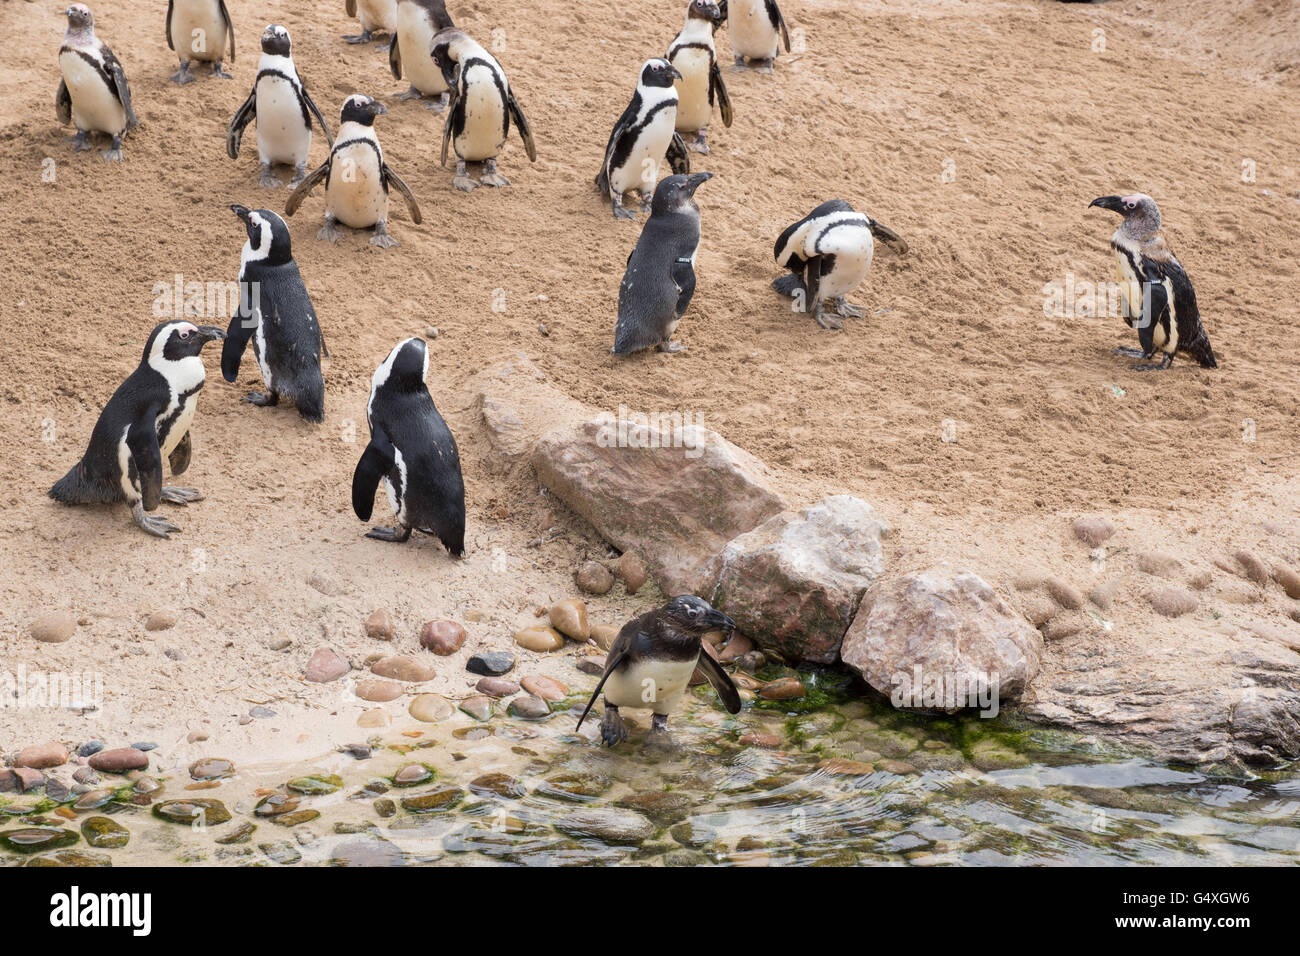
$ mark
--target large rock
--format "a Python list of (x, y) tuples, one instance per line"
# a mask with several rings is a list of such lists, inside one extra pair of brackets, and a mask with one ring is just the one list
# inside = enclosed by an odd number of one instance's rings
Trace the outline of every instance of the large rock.
[(868, 590), (842, 644), (842, 659), (874, 688), (892, 699), (895, 705), (909, 709), (953, 711), (975, 703), (968, 691), (987, 694), (995, 690), (999, 701), (1020, 697), (1038, 672), (1044, 648), (1042, 636), (978, 575), (943, 563), (927, 570), (876, 583)]
[(864, 591), (884, 570), (881, 537), (888, 534), (888, 526), (868, 503), (851, 496), (837, 494), (799, 512), (784, 512), (730, 541), (714, 561), (717, 579), (711, 602), (735, 620), (740, 631), (757, 641), (761, 648), (791, 662), (831, 664), (838, 660), (841, 641), (857, 610)]
[(757, 459), (700, 425), (640, 424), (631, 416), (622, 423), (608, 414), (557, 429), (543, 436), (532, 449), (532, 461), (539, 480), (621, 551), (634, 550), (644, 557), (661, 589), (670, 596), (685, 593), (708, 594), (712, 589), (709, 560), (733, 538), (750, 530), (784, 510), (784, 502), (772, 488), (767, 468)]
[(509, 463), (525, 461), (539, 437), (563, 424), (589, 418), (593, 411), (555, 387), (543, 372), (523, 353), (518, 353), (513, 360), (486, 370), (477, 376), (472, 385), (487, 433), (494, 449)]

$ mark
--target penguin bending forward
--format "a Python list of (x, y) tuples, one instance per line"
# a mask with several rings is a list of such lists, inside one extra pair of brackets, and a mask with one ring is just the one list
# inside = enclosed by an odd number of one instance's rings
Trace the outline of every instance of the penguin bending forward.
[(358, 19), (362, 28), (362, 33), (358, 35), (344, 35), (343, 39), (350, 44), (363, 44), (371, 41), (375, 33), (388, 34), (391, 41), (394, 37), (397, 26), (397, 0), (346, 0), (345, 7), (348, 16)]
[(478, 182), (497, 187), (510, 185), (509, 180), (497, 172), (496, 158), (507, 138), (512, 119), (517, 127), (530, 161), (536, 162), (536, 149), (531, 129), (497, 60), (463, 31), (452, 28), (441, 32), (434, 40), (431, 55), (438, 65), (451, 92), (451, 104), (444, 126), (440, 162), (446, 166), (449, 144), (453, 146), (458, 160), (453, 188), (468, 192), (478, 185), (467, 173), (467, 162), (483, 162), (484, 171)]
[(396, 35), (389, 49), (390, 69), (395, 79), (402, 79), (404, 69), (411, 85), (407, 91), (397, 95), (398, 100), (406, 100), (439, 97), (438, 101), (426, 103), (426, 107), (436, 112), (444, 111), (449, 101), (450, 89), (440, 67), (431, 55), (435, 35), (455, 25), (447, 12), (444, 0), (398, 0)]
[(725, 127), (731, 127), (733, 118), (732, 107), (717, 60), (713, 36), (723, 16), (718, 4), (710, 0), (691, 0), (685, 25), (670, 45), (667, 58), (682, 76), (676, 83), (678, 98), (676, 130), (681, 133), (694, 131), (697, 137), (688, 147), (705, 155), (710, 151), (707, 142), (707, 129), (716, 100)]
[(131, 107), (131, 95), (123, 67), (111, 50), (95, 37), (93, 15), (84, 4), (74, 4), (65, 11), (68, 24), (58, 57), (62, 78), (56, 91), (56, 116), (63, 125), (74, 125), (78, 132), (71, 140), (78, 152), (94, 149), (88, 138), (90, 132), (103, 132), (112, 138), (111, 148), (103, 154), (106, 161), (121, 161), (122, 134), (140, 125)]
[(314, 309), (292, 254), (289, 228), (277, 214), (267, 209), (253, 210), (235, 204), (229, 208), (244, 222), (248, 238), (242, 249), (239, 278), (240, 304), (229, 325), (222, 351), (222, 375), (228, 383), (236, 382), (243, 353), (250, 340), (267, 391), (247, 394), (245, 400), (260, 407), (276, 406), (282, 396), (293, 401), (303, 419), (316, 423), (324, 421), (324, 385), (320, 361), (325, 342)]
[[(754, 69), (764, 73), (774, 73), (774, 64), (782, 43), (787, 53), (791, 51), (789, 32), (776, 0), (720, 0), (719, 8), (726, 23), (735, 57), (735, 69)], [(746, 63), (747, 58), (758, 65), (752, 66)]]
[(675, 130), (678, 102), (674, 80), (682, 77), (681, 73), (665, 59), (655, 57), (644, 64), (631, 102), (616, 122), (610, 135), (601, 169), (595, 178), (597, 189), (611, 199), (615, 219), (634, 219), (635, 214), (623, 206), (624, 193), (640, 190), (643, 211), (649, 211), (658, 178), (660, 165), (666, 158), (674, 174), (690, 173), (690, 161), (684, 142)]
[(1118, 347), (1116, 353), (1152, 360), (1157, 350), (1165, 353), (1160, 363), (1133, 366), (1137, 371), (1160, 370), (1169, 368), (1177, 351), (1187, 351), (1203, 368), (1216, 368), (1217, 362), (1201, 320), (1194, 289), (1188, 276), (1161, 233), (1161, 217), (1155, 201), (1145, 194), (1136, 193), (1128, 196), (1106, 196), (1095, 199), (1089, 204), (1121, 214), (1123, 221), (1111, 238), (1121, 296), (1122, 311), (1127, 324), (1138, 332), (1141, 349)]
[(464, 486), (456, 442), (433, 402), (425, 383), (428, 367), (427, 345), (421, 338), (410, 338), (398, 344), (375, 372), (366, 412), (371, 438), (356, 467), (352, 487), (352, 508), (361, 521), (370, 521), (378, 483), (383, 480), (398, 528), (373, 528), (365, 537), (394, 542), (407, 542), (413, 529), (438, 537), (452, 556), (463, 556), (466, 517)]
[(232, 21), (224, 0), (169, 0), (165, 24), (165, 31), (169, 48), (177, 53), (180, 66), (178, 72), (169, 78), (178, 84), (186, 84), (195, 80), (190, 64), (194, 60), (212, 63), (211, 76), (230, 79), (232, 75), (221, 70), (228, 34), (231, 63), (235, 58), (235, 39)]
[(295, 167), (295, 177), (290, 185), (297, 185), (305, 176), (312, 138), (311, 118), (314, 114), (330, 146), (333, 141), (321, 111), (309, 95), (295, 68), (291, 54), (291, 42), (288, 32), (282, 25), (267, 25), (261, 39), (263, 52), (252, 91), (233, 117), (228, 128), (227, 151), (230, 158), (237, 159), (244, 130), (256, 117), (258, 150), (262, 169), (259, 185), (265, 188), (278, 188), (281, 184), (271, 170), (274, 163)]
[(670, 339), (693, 296), (695, 288), (695, 265), (700, 237), (700, 212), (692, 196), (698, 187), (713, 176), (709, 171), (688, 176), (674, 175), (663, 180), (656, 189), (651, 214), (628, 260), (619, 293), (619, 308), (612, 353), (624, 355), (652, 347), (664, 352), (683, 351), (685, 346)]
[(823, 303), (831, 302), (841, 317), (862, 317), (863, 311), (847, 302), (847, 295), (861, 283), (870, 269), (874, 248), (873, 237), (880, 240), (899, 255), (907, 253), (908, 244), (891, 229), (863, 214), (855, 212), (844, 200), (830, 200), (816, 207), (809, 215), (788, 227), (776, 240), (774, 254), (778, 265), (789, 269), (790, 273), (773, 280), (772, 287), (781, 294), (795, 299), (795, 311), (810, 311), (823, 329), (843, 329), (840, 319), (825, 316)]
[(603, 744), (612, 747), (626, 740), (628, 735), (619, 711), (620, 707), (649, 708), (654, 712), (652, 728), (655, 732), (667, 731), (668, 716), (683, 695), (697, 666), (702, 670), (730, 714), (738, 713), (742, 707), (738, 690), (720, 663), (701, 647), (703, 635), (714, 630), (734, 631), (735, 621), (694, 595), (683, 595), (626, 623), (610, 647), (602, 676), (579, 719), (578, 730), (604, 689), (604, 714), (600, 725)]
[[(370, 243), (385, 248), (399, 244), (387, 231), (388, 199), (390, 185), (398, 190), (406, 200), (413, 222), (419, 225), (422, 221), (420, 210), (408, 186), (386, 163), (373, 128), (375, 116), (387, 113), (386, 107), (369, 96), (354, 94), (344, 102), (341, 112), (339, 133), (325, 162), (302, 181), (288, 198), (285, 213), (292, 217), (305, 197), (323, 180), (326, 188), (325, 224), (316, 238), (336, 242), (340, 236), (337, 222), (354, 229), (375, 228)], [(341, 166), (338, 175), (330, 175), (335, 162)]]
[(48, 493), (51, 498), (68, 504), (127, 503), (138, 526), (150, 534), (164, 538), (181, 529), (163, 516), (150, 515), (161, 502), (183, 506), (204, 497), (196, 488), (163, 486), (163, 458), (168, 460), (172, 474), (181, 475), (190, 464), (192, 449), (190, 429), (206, 373), (200, 354), (205, 343), (225, 337), (220, 329), (175, 319), (156, 326), (146, 342), (141, 363), (112, 395), (97, 421), (84, 456)]

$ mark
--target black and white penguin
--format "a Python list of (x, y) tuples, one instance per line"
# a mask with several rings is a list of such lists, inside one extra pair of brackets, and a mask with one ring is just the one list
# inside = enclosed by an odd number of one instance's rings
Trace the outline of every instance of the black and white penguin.
[(409, 90), (398, 95), (397, 100), (405, 100), (438, 97), (438, 101), (426, 104), (429, 109), (440, 112), (446, 108), (451, 91), (441, 69), (431, 55), (436, 34), (455, 25), (447, 12), (444, 0), (398, 0), (396, 35), (389, 49), (390, 68), (394, 78), (401, 79), (404, 70), (410, 84)]
[(272, 171), (273, 164), (294, 166), (296, 176), (290, 185), (296, 185), (305, 177), (312, 137), (311, 118), (314, 114), (330, 146), (333, 141), (321, 111), (308, 94), (292, 60), (290, 35), (282, 25), (267, 25), (261, 39), (262, 54), (253, 88), (230, 122), (227, 139), (227, 153), (233, 159), (237, 159), (243, 133), (248, 123), (256, 119), (259, 156), (262, 169), (259, 185), (265, 188), (278, 188), (281, 184)]
[(249, 393), (244, 400), (260, 407), (276, 406), (282, 397), (291, 400), (305, 420), (317, 423), (324, 421), (324, 386), (320, 357), (325, 350), (322, 331), (293, 255), (288, 227), (278, 214), (266, 209), (253, 210), (234, 204), (230, 209), (244, 222), (248, 237), (242, 249), (239, 278), (240, 304), (229, 325), (222, 351), (222, 372), (226, 382), (236, 382), (242, 357), (250, 338), (266, 391)]
[[(375, 116), (387, 113), (386, 107), (369, 96), (354, 94), (345, 101), (341, 111), (339, 132), (328, 158), (296, 187), (286, 203), (286, 215), (292, 217), (305, 197), (323, 180), (326, 188), (325, 224), (316, 238), (336, 242), (340, 237), (337, 222), (354, 229), (375, 228), (370, 243), (385, 248), (399, 244), (387, 231), (388, 201), (390, 184), (404, 197), (414, 223), (422, 223), (420, 210), (408, 186), (386, 163), (373, 128)], [(339, 169), (332, 175), (335, 165)]]
[(670, 45), (666, 59), (682, 74), (676, 82), (678, 98), (676, 129), (679, 133), (696, 132), (696, 138), (688, 147), (703, 154), (708, 154), (707, 129), (716, 100), (725, 127), (730, 127), (733, 119), (731, 104), (716, 57), (714, 34), (722, 19), (721, 9), (713, 0), (692, 0), (688, 8), (685, 25)]
[(595, 178), (597, 189), (612, 200), (613, 215), (618, 219), (634, 219), (636, 214), (623, 206), (624, 193), (637, 189), (641, 193), (643, 211), (649, 209), (658, 179), (660, 164), (666, 159), (674, 173), (685, 174), (690, 172), (690, 163), (684, 142), (675, 131), (678, 101), (674, 80), (681, 79), (682, 74), (666, 59), (654, 58), (643, 64), (633, 99), (615, 124), (609, 139), (601, 169)]
[(844, 200), (830, 200), (816, 207), (809, 215), (788, 227), (776, 240), (774, 252), (777, 265), (789, 269), (791, 274), (779, 277), (771, 283), (778, 293), (794, 298), (796, 311), (811, 312), (820, 326), (826, 329), (843, 329), (843, 322), (824, 314), (823, 304), (830, 302), (841, 317), (862, 317), (863, 311), (847, 302), (847, 295), (863, 281), (871, 266), (874, 249), (874, 237), (900, 255), (908, 251), (907, 243), (891, 229), (863, 214), (855, 212)]
[[(719, 6), (722, 17), (726, 22), (735, 58), (735, 69), (753, 69), (767, 73), (774, 73), (774, 64), (782, 43), (787, 53), (791, 50), (789, 32), (776, 0), (720, 0)], [(747, 64), (746, 59), (754, 61), (754, 66)]]
[(506, 140), (512, 119), (517, 127), (530, 161), (536, 162), (536, 149), (531, 128), (518, 103), (500, 65), (492, 55), (462, 31), (453, 28), (440, 32), (434, 40), (432, 55), (442, 72), (451, 92), (451, 101), (443, 132), (441, 162), (446, 166), (449, 144), (453, 146), (458, 160), (453, 188), (469, 192), (479, 184), (467, 174), (467, 162), (482, 162), (485, 168), (478, 182), (491, 186), (509, 186), (509, 180), (497, 172), (496, 158)]
[(113, 394), (100, 415), (83, 458), (48, 492), (51, 498), (69, 504), (127, 503), (137, 524), (148, 533), (163, 538), (180, 529), (167, 518), (149, 514), (162, 502), (183, 506), (204, 496), (194, 488), (163, 486), (163, 458), (168, 460), (173, 475), (184, 473), (190, 463), (192, 448), (190, 429), (206, 373), (200, 354), (205, 343), (225, 337), (221, 329), (176, 319), (157, 326), (147, 340), (140, 365)]
[(579, 729), (603, 689), (604, 705), (601, 732), (603, 744), (612, 747), (627, 740), (627, 732), (620, 714), (620, 707), (653, 710), (652, 731), (666, 732), (668, 716), (682, 697), (697, 666), (702, 670), (728, 712), (734, 714), (741, 710), (740, 695), (727, 672), (708, 652), (702, 651), (702, 636), (714, 630), (734, 631), (735, 621), (694, 595), (676, 597), (665, 605), (631, 620), (620, 630), (607, 655), (604, 672), (577, 723)]
[(399, 343), (375, 372), (366, 412), (371, 438), (356, 467), (352, 487), (353, 509), (360, 520), (369, 522), (379, 481), (383, 480), (398, 528), (374, 528), (365, 536), (383, 541), (406, 542), (414, 529), (437, 537), (454, 557), (463, 555), (466, 518), (464, 485), (456, 442), (434, 403), (426, 386), (428, 359), (426, 342), (419, 338), (411, 338)]
[(190, 65), (193, 60), (212, 63), (211, 74), (216, 77), (230, 79), (232, 75), (223, 71), (222, 64), (228, 37), (231, 63), (235, 58), (235, 40), (233, 24), (224, 0), (169, 0), (165, 28), (169, 48), (177, 53), (180, 65), (178, 72), (169, 78), (180, 85), (192, 82), (195, 78)]
[(397, 0), (346, 0), (345, 7), (348, 16), (358, 19), (362, 28), (362, 33), (358, 35), (346, 35), (342, 38), (350, 44), (362, 44), (371, 41), (376, 33), (389, 35), (390, 41), (394, 37), (397, 26)]
[(629, 256), (619, 293), (619, 308), (612, 353), (623, 355), (653, 347), (665, 352), (680, 352), (686, 346), (670, 340), (693, 296), (695, 288), (695, 265), (700, 239), (700, 211), (692, 196), (698, 186), (712, 177), (713, 173), (701, 172), (687, 176), (676, 174), (664, 179), (656, 189), (651, 214), (633, 251)]
[(58, 58), (62, 77), (56, 93), (56, 116), (63, 125), (74, 125), (78, 132), (71, 140), (78, 152), (93, 149), (88, 138), (90, 132), (103, 132), (112, 138), (111, 148), (103, 154), (107, 161), (121, 161), (122, 133), (140, 125), (131, 107), (131, 95), (123, 67), (111, 50), (95, 37), (92, 13), (84, 4), (74, 4), (65, 11), (68, 24)]
[(1089, 204), (1121, 214), (1123, 221), (1111, 238), (1120, 290), (1122, 310), (1127, 324), (1138, 331), (1141, 349), (1119, 347), (1118, 353), (1152, 360), (1158, 350), (1164, 353), (1160, 363), (1133, 366), (1142, 371), (1169, 368), (1177, 351), (1186, 351), (1204, 368), (1217, 368), (1217, 362), (1201, 320), (1194, 290), (1190, 279), (1161, 233), (1161, 216), (1155, 201), (1148, 195), (1136, 193), (1126, 196), (1106, 196), (1095, 199)]

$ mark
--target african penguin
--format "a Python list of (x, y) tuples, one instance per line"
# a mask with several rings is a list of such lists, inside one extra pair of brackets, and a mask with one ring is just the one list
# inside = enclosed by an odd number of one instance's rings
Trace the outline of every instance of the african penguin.
[(169, 48), (177, 53), (180, 65), (178, 72), (169, 78), (180, 85), (192, 82), (195, 78), (190, 65), (193, 60), (212, 63), (211, 74), (216, 77), (230, 79), (231, 75), (221, 69), (228, 36), (231, 63), (235, 58), (235, 39), (232, 21), (224, 0), (169, 0), (165, 25), (165, 31)]
[(708, 154), (707, 129), (716, 99), (724, 125), (729, 128), (732, 123), (732, 108), (717, 60), (713, 36), (723, 17), (719, 6), (711, 0), (692, 0), (688, 8), (685, 25), (670, 45), (666, 59), (682, 74), (676, 82), (678, 98), (676, 125), (677, 132), (696, 132), (696, 138), (689, 148), (704, 154)]
[(824, 314), (823, 303), (830, 302), (841, 317), (862, 317), (862, 310), (848, 303), (846, 296), (862, 282), (870, 269), (874, 248), (873, 237), (882, 241), (899, 255), (907, 252), (908, 244), (889, 228), (865, 215), (857, 212), (844, 200), (830, 200), (816, 207), (809, 215), (788, 227), (776, 240), (774, 253), (777, 264), (791, 272), (778, 278), (771, 284), (778, 293), (795, 298), (795, 311), (811, 311), (818, 324), (824, 329), (843, 329), (842, 321)]
[(1217, 363), (1201, 320), (1194, 289), (1188, 276), (1161, 233), (1161, 216), (1155, 201), (1145, 194), (1136, 193), (1126, 196), (1106, 196), (1095, 199), (1089, 204), (1121, 214), (1123, 221), (1111, 238), (1121, 295), (1122, 310), (1127, 324), (1138, 331), (1141, 350), (1119, 347), (1118, 353), (1152, 360), (1158, 349), (1164, 353), (1161, 363), (1133, 366), (1142, 371), (1169, 368), (1177, 351), (1189, 352), (1204, 368), (1216, 368)]
[(385, 248), (399, 244), (387, 231), (388, 193), (391, 184), (405, 198), (413, 221), (419, 225), (422, 221), (420, 210), (408, 186), (386, 163), (373, 128), (375, 116), (387, 113), (386, 107), (369, 96), (354, 94), (345, 101), (341, 110), (339, 132), (328, 158), (296, 187), (286, 203), (286, 215), (291, 217), (308, 194), (323, 180), (326, 187), (325, 224), (316, 238), (335, 242), (340, 236), (336, 223), (357, 229), (374, 228), (371, 244)]
[[(789, 32), (776, 0), (722, 0), (719, 4), (722, 17), (726, 22), (735, 58), (735, 69), (757, 69), (761, 72), (771, 73), (782, 42), (787, 53), (791, 50)], [(758, 64), (752, 67), (745, 62), (747, 58)]]
[(686, 347), (670, 340), (693, 296), (695, 288), (695, 265), (700, 239), (700, 212), (692, 196), (698, 186), (712, 177), (713, 173), (701, 172), (687, 176), (676, 174), (665, 178), (656, 189), (651, 214), (627, 262), (625, 274), (621, 284), (613, 353), (624, 355), (652, 347), (664, 352), (679, 352)]
[(675, 130), (678, 96), (672, 81), (681, 78), (681, 73), (665, 59), (655, 57), (644, 64), (631, 102), (616, 122), (609, 139), (601, 169), (595, 178), (597, 189), (612, 200), (614, 217), (618, 219), (634, 219), (635, 214), (623, 206), (624, 193), (634, 190), (640, 190), (643, 210), (649, 210), (658, 178), (660, 163), (667, 159), (674, 173), (690, 173), (690, 162), (684, 143)]
[(536, 162), (536, 150), (531, 128), (519, 105), (500, 65), (492, 55), (462, 31), (452, 28), (441, 32), (433, 39), (432, 56), (438, 65), (451, 92), (451, 101), (443, 132), (441, 156), (442, 165), (446, 166), (449, 144), (453, 146), (458, 160), (453, 188), (468, 192), (478, 185), (467, 173), (467, 162), (483, 162), (484, 171), (478, 182), (491, 186), (508, 186), (510, 181), (496, 170), (496, 158), (506, 140), (512, 119), (517, 127), (530, 161)]
[(163, 538), (180, 529), (165, 517), (147, 514), (157, 509), (160, 501), (183, 506), (204, 496), (194, 488), (163, 486), (163, 458), (168, 460), (172, 474), (181, 475), (190, 463), (192, 448), (190, 429), (206, 373), (200, 354), (205, 343), (225, 337), (220, 329), (177, 319), (157, 325), (146, 342), (141, 363), (112, 395), (97, 421), (84, 457), (49, 491), (49, 497), (68, 504), (127, 503), (137, 524), (148, 533)]
[(222, 372), (226, 382), (236, 382), (243, 353), (250, 340), (267, 391), (250, 393), (244, 400), (260, 407), (276, 406), (282, 396), (294, 402), (302, 418), (317, 423), (324, 421), (324, 385), (321, 368), (321, 355), (324, 350), (323, 334), (292, 253), (289, 229), (279, 215), (267, 209), (253, 210), (234, 204), (229, 208), (244, 222), (248, 238), (242, 249), (239, 278), (240, 304), (229, 325), (222, 351)]
[(72, 138), (76, 151), (87, 151), (93, 148), (88, 139), (90, 132), (103, 132), (112, 138), (111, 148), (103, 154), (107, 161), (121, 161), (122, 133), (140, 125), (132, 109), (130, 91), (122, 65), (107, 46), (95, 37), (92, 13), (84, 4), (74, 4), (65, 11), (68, 24), (58, 58), (62, 77), (56, 93), (56, 115), (63, 125), (74, 125), (78, 133)]
[(456, 442), (438, 411), (425, 384), (428, 368), (427, 345), (421, 338), (410, 338), (399, 343), (375, 372), (366, 411), (371, 438), (356, 467), (352, 487), (352, 508), (361, 521), (370, 521), (378, 483), (383, 480), (398, 528), (374, 528), (365, 536), (383, 541), (406, 542), (414, 529), (437, 537), (454, 557), (463, 555), (466, 517), (464, 485)]
[(441, 31), (453, 27), (452, 19), (447, 13), (444, 0), (398, 0), (396, 36), (389, 50), (390, 69), (395, 79), (402, 79), (404, 69), (411, 86), (407, 91), (398, 95), (397, 100), (404, 100), (439, 97), (438, 101), (426, 104), (427, 108), (439, 113), (446, 108), (450, 93), (448, 84), (440, 68), (431, 55), (435, 35)]
[(290, 35), (282, 25), (267, 25), (261, 39), (263, 52), (252, 91), (233, 117), (228, 128), (227, 151), (232, 160), (237, 158), (243, 133), (248, 123), (256, 119), (258, 147), (262, 170), (259, 186), (276, 189), (281, 184), (270, 169), (275, 163), (295, 167), (295, 177), (290, 185), (296, 185), (305, 177), (312, 137), (311, 118), (313, 114), (331, 146), (333, 141), (322, 113), (307, 92), (292, 60)]
[(625, 624), (609, 649), (603, 674), (577, 723), (579, 729), (603, 689), (604, 706), (601, 733), (603, 744), (612, 747), (628, 739), (619, 709), (625, 707), (653, 710), (652, 731), (666, 732), (668, 716), (683, 695), (697, 666), (702, 670), (729, 713), (736, 714), (742, 709), (738, 690), (720, 663), (701, 647), (704, 634), (714, 630), (734, 631), (735, 621), (695, 595), (683, 595)]
[(342, 38), (350, 44), (361, 44), (372, 41), (374, 33), (388, 34), (392, 39), (397, 27), (397, 0), (346, 0), (345, 8), (348, 16), (359, 19), (363, 32), (358, 35), (346, 35)]

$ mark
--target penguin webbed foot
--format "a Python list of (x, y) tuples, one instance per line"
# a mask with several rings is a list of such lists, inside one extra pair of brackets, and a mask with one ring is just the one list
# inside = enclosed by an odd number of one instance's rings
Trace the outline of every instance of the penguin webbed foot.
[(835, 303), (836, 313), (841, 316), (853, 318), (859, 318), (863, 317), (864, 313), (862, 309), (849, 303), (845, 297), (839, 297)]
[(407, 91), (397, 94), (395, 99), (400, 102), (423, 98), (423, 94), (412, 85)]
[(109, 150), (103, 152), (103, 156), (106, 162), (120, 162), (123, 160), (121, 134), (113, 136), (111, 145)]
[[(1152, 371), (1168, 369), (1172, 363), (1172, 355), (1167, 352), (1161, 362), (1157, 363), (1142, 364), (1131, 366), (1134, 371)], [(1151, 355), (1143, 356), (1149, 359), (1154, 357)]]
[(450, 96), (449, 92), (444, 92), (435, 100), (428, 100), (425, 105), (426, 109), (436, 113), (443, 113), (447, 108), (449, 104)]
[(258, 185), (262, 188), (274, 189), (278, 188), (282, 185), (280, 180), (274, 174), (270, 164), (263, 164), (261, 170), (261, 174)]
[(1138, 348), (1121, 346), (1114, 349), (1115, 354), (1136, 358), (1149, 358), (1142, 350)]
[(769, 59), (761, 61), (761, 65), (753, 69), (762, 74), (774, 74), (775, 70), (774, 68), (775, 62), (773, 59)]
[(196, 78), (191, 69), (188, 61), (182, 61), (178, 72), (170, 76), (169, 80), (179, 85), (184, 85), (195, 81)]
[(146, 514), (144, 510), (142, 502), (137, 501), (132, 508), (132, 516), (138, 526), (150, 535), (165, 539), (169, 538), (170, 533), (182, 531), (179, 527), (163, 516)]
[(386, 222), (382, 220), (374, 226), (374, 233), (370, 240), (371, 244), (381, 248), (387, 249), (400, 244), (387, 230)]
[(468, 175), (466, 163), (463, 160), (457, 163), (457, 170), (453, 180), (453, 187), (459, 191), (469, 192), (478, 187), (478, 182)]
[(384, 527), (375, 527), (365, 534), (366, 538), (394, 543), (404, 543), (410, 538), (412, 530), (410, 526), (403, 526), (400, 530)]
[(341, 237), (341, 233), (338, 228), (335, 220), (327, 217), (322, 228), (317, 235), (317, 240), (325, 240), (335, 244)]
[[(294, 188), (306, 179), (307, 173), (305, 162), (295, 166), (295, 173), (289, 184), (290, 188)], [(277, 178), (276, 184), (278, 187), (279, 183)]]
[(839, 319), (826, 314), (819, 304), (812, 315), (821, 328), (834, 331), (838, 331), (843, 329), (843, 322)]
[(711, 151), (707, 141), (707, 135), (705, 130), (699, 130), (694, 140), (688, 144), (688, 149), (703, 155), (708, 155)]
[(750, 69), (743, 54), (736, 53), (734, 57), (733, 71), (745, 71)]
[(623, 205), (623, 198), (621, 195), (614, 198), (612, 203), (613, 215), (616, 220), (634, 220), (637, 214)]
[(273, 407), (278, 405), (279, 398), (277, 393), (273, 391), (263, 392), (251, 391), (242, 400), (258, 407)]
[(205, 496), (199, 489), (191, 487), (164, 486), (161, 491), (160, 501), (170, 504), (184, 506), (190, 503), (203, 500)]
[(613, 747), (626, 741), (627, 737), (627, 731), (617, 707), (606, 703), (600, 726), (602, 742), (605, 746)]
[(75, 152), (83, 152), (92, 150), (94, 147), (89, 140), (89, 133), (84, 130), (79, 130), (76, 135), (66, 141), (73, 144)]
[(233, 79), (233, 75), (224, 71), (222, 68), (222, 61), (217, 61), (213, 63), (211, 71), (211, 76), (215, 78), (229, 79)]
[(370, 42), (372, 39), (372, 34), (370, 30), (364, 30), (361, 34), (355, 35), (343, 35), (343, 39), (348, 43), (354, 45), (358, 45)]
[(669, 353), (677, 353), (687, 350), (687, 346), (680, 342), (670, 340), (660, 343), (657, 348), (660, 352)]
[(485, 185), (495, 187), (501, 187), (511, 185), (510, 181), (503, 175), (497, 171), (495, 160), (490, 160), (486, 162), (484, 172), (480, 178), (480, 182)]

